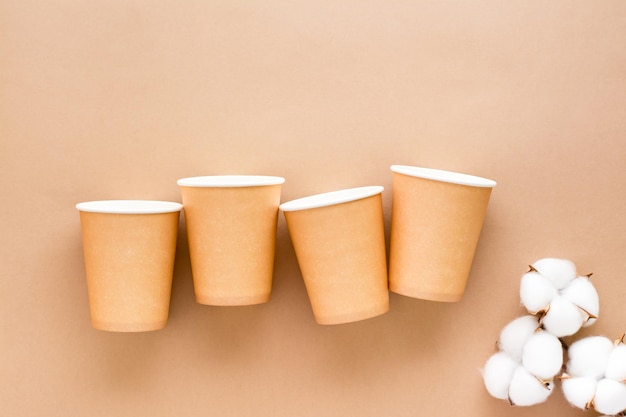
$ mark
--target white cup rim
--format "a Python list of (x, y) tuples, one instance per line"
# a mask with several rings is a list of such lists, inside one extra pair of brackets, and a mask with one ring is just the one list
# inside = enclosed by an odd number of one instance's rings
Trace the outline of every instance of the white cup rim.
[(285, 178), (276, 176), (252, 175), (212, 175), (210, 176), (200, 176), (184, 178), (178, 180), (177, 183), (179, 186), (192, 187), (220, 187), (224, 188), (235, 187), (245, 187), (262, 186), (279, 185), (285, 183)]
[(392, 165), (390, 169), (394, 172), (405, 175), (432, 180), (456, 184), (478, 187), (492, 188), (496, 186), (497, 183), (493, 180), (477, 176), (454, 172), (436, 169), (410, 166), (404, 165)]
[(284, 212), (304, 210), (329, 206), (358, 200), (373, 196), (382, 193), (385, 187), (379, 186), (365, 186), (317, 194), (289, 201), (280, 205), (280, 209)]
[(176, 212), (182, 209), (182, 204), (174, 202), (149, 200), (100, 200), (77, 203), (76, 209), (83, 212), (122, 214), (154, 214)]

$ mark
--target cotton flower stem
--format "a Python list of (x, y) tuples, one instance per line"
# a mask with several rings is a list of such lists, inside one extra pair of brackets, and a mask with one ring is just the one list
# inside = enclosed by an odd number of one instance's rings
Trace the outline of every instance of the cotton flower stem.
[(534, 267), (532, 265), (528, 265), (529, 267), (529, 271), (527, 272), (538, 272), (538, 270)]
[(582, 275), (588, 278), (589, 280), (593, 274), (593, 272), (592, 272), (584, 275)]
[(624, 344), (625, 342), (626, 333), (623, 333), (619, 338), (614, 341), (614, 345), (616, 346), (620, 344)]
[(597, 319), (598, 317), (595, 315), (590, 313), (590, 312), (583, 308), (579, 306), (577, 306), (581, 311), (587, 315), (587, 319), (584, 321), (586, 322), (593, 319)]
[(536, 379), (542, 384), (545, 389), (550, 390), (550, 381), (545, 380), (539, 377), (535, 376)]
[(585, 404), (585, 410), (587, 410), (591, 409), (594, 405), (594, 399), (591, 399), (590, 401)]
[(542, 328), (543, 326), (543, 318), (546, 316), (550, 309), (550, 305), (546, 306), (548, 307), (531, 314), (538, 318), (539, 327)]
[(564, 372), (560, 375), (556, 376), (556, 380), (557, 379), (561, 381), (571, 378), (572, 377), (568, 374)]

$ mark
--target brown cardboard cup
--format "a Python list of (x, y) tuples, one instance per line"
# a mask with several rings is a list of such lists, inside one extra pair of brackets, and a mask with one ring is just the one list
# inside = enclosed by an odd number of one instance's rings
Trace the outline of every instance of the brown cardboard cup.
[(280, 206), (285, 216), (316, 322), (320, 324), (336, 324), (356, 321), (380, 315), (388, 311), (389, 303), (383, 218), (381, 193), (384, 187), (372, 186), (349, 189), (311, 196), (285, 203)]
[(172, 202), (137, 200), (109, 200), (86, 202), (77, 204), (80, 215), (85, 264), (92, 326), (97, 329), (110, 331), (131, 332), (157, 330), (166, 326), (168, 318), (179, 217), (182, 204)]
[(186, 222), (195, 295), (197, 302), (201, 304), (228, 306), (257, 304), (269, 301), (271, 295), (278, 211), (280, 201), (281, 187), (285, 180), (281, 177), (248, 175), (221, 175), (186, 178), (178, 181), (181, 191)]
[(488, 179), (446, 171), (424, 168), (395, 165), (390, 168), (393, 172), (393, 184), (389, 278), (390, 291), (412, 297), (435, 301), (454, 302), (461, 300), (464, 293), (492, 189), (497, 183)]

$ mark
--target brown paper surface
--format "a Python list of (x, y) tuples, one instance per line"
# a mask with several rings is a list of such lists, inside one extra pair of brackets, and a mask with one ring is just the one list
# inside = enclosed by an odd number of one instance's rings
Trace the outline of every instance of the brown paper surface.
[[(156, 1), (0, 0), (0, 8), (0, 382), (1, 416), (273, 416), (277, 417), (362, 416), (580, 417), (594, 415), (571, 408), (557, 389), (547, 403), (533, 408), (514, 408), (487, 395), (478, 370), (495, 350), (494, 343), (503, 325), (524, 313), (519, 304), (519, 279), (530, 263), (549, 255), (573, 260), (582, 274), (591, 272), (600, 297), (600, 319), (581, 334), (617, 337), (625, 330), (626, 168), (626, 1), (382, 1)], [(77, 202), (104, 199), (147, 199), (181, 201), (176, 179), (199, 175), (248, 173), (284, 176), (281, 201), (327, 191), (373, 184), (384, 185), (383, 204), (388, 244), (392, 193), (391, 164), (422, 166), (478, 175), (496, 180), (464, 296), (459, 303), (436, 303), (390, 293), (390, 312), (375, 318), (337, 326), (316, 325), (283, 216), (279, 216), (271, 302), (247, 307), (209, 307), (195, 303), (184, 216), (180, 223), (168, 325), (161, 331), (126, 334), (96, 331), (91, 326)]]
[(341, 324), (374, 317), (387, 312), (389, 306), (385, 244), (381, 194), (350, 202), (310, 209), (284, 212), (296, 254), (316, 321), (320, 324)]
[(486, 212), (489, 199), (492, 189), (487, 187), (477, 187), (419, 178), (393, 172), (393, 194), (392, 201), (389, 288), (399, 294), (428, 300), (450, 302), (459, 301), (463, 296)]
[(168, 317), (176, 246), (179, 212), (156, 214), (121, 214), (80, 212), (82, 236), (92, 324), (96, 329), (115, 331), (142, 331), (157, 330), (166, 326)]
[(219, 305), (245, 305), (263, 303), (269, 301), (271, 292), (276, 241), (276, 231), (281, 185), (271, 186), (239, 187), (181, 187), (188, 237), (192, 271), (196, 299), (200, 304)]

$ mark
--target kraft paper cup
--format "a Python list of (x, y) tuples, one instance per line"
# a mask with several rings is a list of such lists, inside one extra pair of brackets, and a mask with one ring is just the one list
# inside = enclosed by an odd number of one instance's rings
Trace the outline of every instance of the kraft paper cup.
[(195, 296), (199, 304), (229, 306), (258, 304), (268, 302), (271, 296), (278, 212), (282, 184), (286, 181), (282, 177), (247, 175), (222, 175), (185, 178), (178, 181), (181, 191), (186, 221)]
[(280, 206), (285, 216), (316, 322), (320, 324), (338, 324), (356, 321), (380, 315), (389, 310), (389, 303), (382, 203), (381, 195), (383, 187), (371, 186), (343, 190), (311, 196), (285, 203)]
[(393, 183), (389, 282), (391, 291), (407, 296), (434, 301), (455, 302), (462, 299), (470, 271), (492, 188), (496, 185), (495, 181), (475, 176), (433, 169), (395, 165), (390, 168), (393, 172)]
[(180, 210), (183, 205), (172, 202), (137, 200), (108, 200), (77, 203), (80, 217), (92, 326), (97, 329), (110, 331), (131, 332), (156, 330), (167, 326)]

